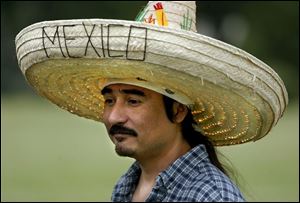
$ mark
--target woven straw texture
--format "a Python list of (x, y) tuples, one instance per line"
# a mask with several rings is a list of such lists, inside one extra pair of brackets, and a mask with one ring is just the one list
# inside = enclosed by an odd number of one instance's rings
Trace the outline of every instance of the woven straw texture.
[[(37, 92), (62, 108), (74, 114), (98, 121), (102, 121), (103, 103), (103, 98), (100, 93), (101, 89), (110, 79), (115, 78), (133, 81), (146, 81), (157, 85), (161, 88), (160, 93), (180, 101), (181, 95), (185, 95), (190, 101), (189, 107), (193, 110), (194, 117), (198, 124), (197, 129), (210, 138), (215, 146), (238, 144), (259, 139), (266, 135), (282, 116), (288, 102), (287, 92), (283, 83), (279, 76), (267, 65), (253, 56), (238, 48), (206, 36), (195, 33), (195, 26), (191, 24), (191, 31), (170, 27), (157, 26), (140, 22), (117, 20), (87, 19), (40, 22), (22, 30), (16, 37), (16, 47), (18, 62), (23, 73), (30, 84)], [(171, 21), (167, 22), (172, 25)]]

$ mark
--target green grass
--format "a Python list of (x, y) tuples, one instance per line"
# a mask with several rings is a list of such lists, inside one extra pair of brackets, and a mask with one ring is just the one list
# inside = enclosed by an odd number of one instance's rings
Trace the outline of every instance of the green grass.
[[(103, 124), (88, 120), (71, 114), (40, 98), (36, 99), (25, 96), (1, 97), (1, 201), (109, 201), (112, 189), (116, 181), (128, 168), (133, 161), (132, 159), (117, 156), (107, 134)], [(282, 119), (269, 135), (257, 142), (234, 146), (217, 148), (232, 162), (236, 169), (240, 186), (248, 201), (299, 201), (299, 123), (298, 106), (290, 106)]]

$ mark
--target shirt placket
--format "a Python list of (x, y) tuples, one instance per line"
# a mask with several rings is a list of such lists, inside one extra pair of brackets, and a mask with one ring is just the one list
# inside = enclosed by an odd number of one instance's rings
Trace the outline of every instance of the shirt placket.
[(146, 200), (146, 202), (160, 202), (164, 200), (167, 195), (168, 190), (166, 186), (164, 185), (161, 177), (159, 175), (158, 177), (158, 181), (157, 179), (156, 184), (153, 188), (151, 192)]

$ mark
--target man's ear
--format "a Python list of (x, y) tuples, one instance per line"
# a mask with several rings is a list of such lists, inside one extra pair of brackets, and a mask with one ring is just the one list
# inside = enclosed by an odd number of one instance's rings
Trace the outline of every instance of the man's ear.
[(186, 116), (188, 112), (188, 110), (186, 106), (177, 102), (174, 102), (173, 105), (173, 114), (174, 112), (173, 121), (176, 123), (181, 123), (183, 121)]

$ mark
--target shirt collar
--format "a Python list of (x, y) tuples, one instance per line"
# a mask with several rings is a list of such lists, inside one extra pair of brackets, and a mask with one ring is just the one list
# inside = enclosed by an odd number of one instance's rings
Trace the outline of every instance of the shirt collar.
[(120, 193), (124, 195), (124, 197), (127, 196), (135, 190), (135, 185), (136, 185), (138, 180), (141, 173), (141, 170), (139, 166), (138, 162), (134, 162), (128, 170), (121, 178), (125, 179), (124, 180), (120, 186)]
[[(197, 167), (198, 163), (204, 161), (208, 161), (208, 155), (206, 149), (204, 145), (200, 144), (191, 149), (190, 151), (180, 157), (174, 162), (165, 170), (160, 173), (156, 179), (156, 183), (154, 187), (159, 188), (171, 189), (175, 185), (179, 182), (183, 182), (187, 176), (189, 177), (198, 175), (193, 172), (195, 167)], [(120, 188), (123, 195), (127, 196), (135, 190), (135, 185), (136, 185), (141, 172), (141, 170), (138, 162), (134, 162), (127, 172), (125, 176), (123, 176), (124, 180)]]
[(208, 161), (209, 161), (208, 155), (205, 146), (202, 144), (200, 144), (191, 149), (190, 151), (180, 157), (174, 162), (165, 170), (161, 172), (157, 178), (157, 183), (161, 183), (168, 189), (170, 189), (179, 182), (184, 182), (187, 176), (188, 177), (196, 176), (197, 175), (195, 172), (194, 168), (198, 166), (199, 166), (199, 162)]

